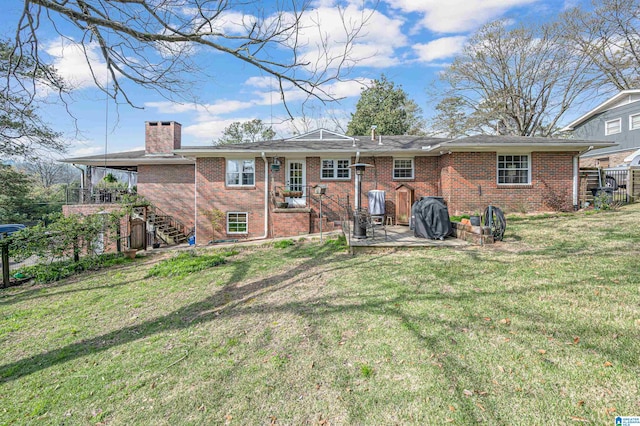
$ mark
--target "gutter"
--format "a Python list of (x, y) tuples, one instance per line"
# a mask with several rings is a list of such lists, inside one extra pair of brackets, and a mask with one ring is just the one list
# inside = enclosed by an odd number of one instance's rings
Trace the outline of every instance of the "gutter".
[(268, 162), (266, 158), (265, 152), (261, 152), (261, 156), (263, 160), (264, 164), (264, 235), (257, 238), (260, 239), (266, 239), (268, 236), (268, 230), (269, 208), (269, 202), (268, 195), (269, 191), (268, 180), (268, 172), (269, 168), (268, 166)]
[(196, 166), (194, 166), (194, 228), (193, 226), (194, 232), (194, 238), (195, 244), (193, 245), (197, 245), (198, 241), (197, 235), (198, 233), (197, 227), (198, 225), (197, 218), (198, 220), (197, 198), (197, 177), (198, 175)]
[[(355, 210), (361, 209), (358, 201), (359, 200), (357, 196), (354, 196), (354, 202)], [(360, 162), (360, 151), (356, 151), (355, 160), (355, 164), (361, 163)], [(358, 186), (357, 180), (354, 176), (354, 194), (357, 194)]]
[(579, 207), (579, 157), (583, 154), (592, 150), (595, 147), (592, 145), (587, 148), (587, 149), (580, 152), (573, 157), (573, 206), (576, 211)]

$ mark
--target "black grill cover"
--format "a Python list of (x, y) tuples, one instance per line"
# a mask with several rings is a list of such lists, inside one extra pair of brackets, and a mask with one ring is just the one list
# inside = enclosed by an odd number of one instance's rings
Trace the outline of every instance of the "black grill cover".
[(412, 223), (415, 237), (435, 239), (442, 239), (451, 234), (452, 229), (447, 206), (444, 203), (439, 197), (424, 197), (413, 204), (412, 209)]

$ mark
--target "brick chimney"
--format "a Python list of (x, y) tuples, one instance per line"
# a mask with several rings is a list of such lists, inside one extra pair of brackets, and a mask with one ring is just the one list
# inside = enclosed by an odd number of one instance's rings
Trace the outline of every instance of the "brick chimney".
[(174, 121), (165, 121), (161, 122), (145, 122), (145, 155), (171, 155), (173, 150), (181, 148), (181, 124)]

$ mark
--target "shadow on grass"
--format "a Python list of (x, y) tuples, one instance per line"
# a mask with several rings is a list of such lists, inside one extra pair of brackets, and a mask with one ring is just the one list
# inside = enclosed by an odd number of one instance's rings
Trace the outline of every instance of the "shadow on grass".
[(179, 330), (196, 324), (213, 320), (225, 309), (253, 297), (284, 289), (296, 283), (295, 278), (303, 276), (312, 266), (329, 262), (336, 257), (351, 258), (346, 253), (336, 253), (335, 249), (326, 245), (315, 252), (315, 256), (279, 274), (245, 285), (239, 286), (246, 276), (249, 267), (248, 260), (239, 263), (228, 283), (216, 294), (199, 302), (184, 307), (164, 316), (137, 325), (124, 328), (62, 347), (51, 351), (36, 355), (11, 363), (0, 366), (0, 382), (12, 381), (50, 367), (84, 356), (104, 351), (113, 347), (139, 340), (155, 334), (169, 330)]
[(107, 275), (112, 275), (116, 272), (129, 268), (133, 265), (139, 268), (150, 262), (138, 262), (134, 260), (123, 263), (98, 269), (89, 269), (76, 274), (63, 280), (46, 283), (34, 284), (30, 287), (24, 286), (16, 286), (11, 293), (4, 293), (0, 292), (0, 306), (23, 302), (24, 301), (66, 294), (123, 286), (137, 282), (138, 280), (116, 284), (110, 284), (102, 286), (89, 286), (73, 290), (55, 291), (75, 283), (85, 278), (89, 274), (94, 274), (94, 276)]
[[(403, 282), (391, 280), (389, 286), (374, 286), (374, 291), (357, 294), (341, 293), (338, 301), (334, 294), (276, 304), (245, 304), (248, 299), (282, 291), (312, 277), (312, 268), (319, 265), (329, 265), (321, 271), (338, 274), (360, 261), (345, 253), (337, 253), (329, 247), (314, 248), (306, 251), (291, 246), (285, 257), (302, 259), (294, 264), (283, 263), (287, 268), (280, 273), (245, 284), (252, 266), (250, 257), (234, 263), (230, 279), (216, 294), (163, 316), (131, 327), (127, 327), (1, 366), (0, 375), (2, 382), (12, 381), (53, 366), (167, 331), (178, 330), (213, 321), (221, 317), (242, 317), (257, 313), (287, 314), (293, 313), (311, 322), (321, 318), (329, 319), (333, 316), (351, 313), (376, 315), (397, 319), (425, 350), (435, 354), (456, 353), (451, 338), (460, 335), (463, 325), (483, 329), (489, 326), (483, 318), (469, 315), (462, 319), (441, 317), (439, 310), (420, 315), (407, 308), (406, 303), (427, 302), (435, 306), (456, 305), (467, 308), (469, 314), (473, 313), (475, 304), (486, 298), (484, 305), (511, 317), (528, 318), (533, 325), (530, 334), (540, 333), (535, 327), (551, 324), (569, 333), (581, 333), (584, 323), (577, 325), (570, 319), (560, 321), (552, 312), (538, 312), (500, 298), (515, 295), (534, 298), (539, 294), (544, 295), (560, 287), (567, 288), (584, 286), (584, 282), (576, 279), (564, 279), (560, 282), (547, 282), (530, 286), (518, 285), (511, 289), (477, 292), (471, 290), (454, 293), (442, 293), (438, 287), (444, 284), (454, 285), (456, 280), (469, 281), (479, 273), (477, 269), (459, 270), (451, 276), (445, 275), (446, 267), (436, 268), (430, 265), (436, 278), (423, 292)], [(486, 384), (475, 369), (455, 356), (443, 356), (440, 362), (443, 375), (451, 386), (451, 400), (458, 404), (458, 409), (468, 419), (477, 419), (479, 415), (474, 398), (464, 397), (464, 389), (481, 390)], [(478, 262), (507, 268), (509, 263), (501, 259), (487, 258), (486, 253), (478, 251), (460, 251), (460, 257), (474, 264)], [(589, 349), (602, 352), (608, 359), (629, 362), (633, 348), (627, 348), (622, 351), (597, 346)], [(365, 257), (377, 269), (389, 267), (397, 262), (387, 254)], [(499, 409), (489, 410), (480, 416), (493, 424), (506, 424), (511, 419), (503, 418)], [(593, 324), (594, 333), (610, 333), (609, 327)], [(442, 330), (441, 334), (431, 333), (435, 329)], [(500, 276), (501, 269), (492, 276)]]

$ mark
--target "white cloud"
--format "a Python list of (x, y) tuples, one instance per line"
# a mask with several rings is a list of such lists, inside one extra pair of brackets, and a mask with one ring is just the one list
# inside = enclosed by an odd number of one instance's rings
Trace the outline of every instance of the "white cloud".
[(200, 121), (194, 124), (182, 128), (183, 134), (193, 136), (195, 144), (200, 145), (212, 144), (214, 140), (218, 139), (222, 136), (224, 129), (234, 122), (245, 122), (253, 119), (256, 117), (237, 117), (225, 119), (210, 117), (208, 119)]
[(257, 101), (221, 100), (211, 104), (202, 104), (178, 103), (166, 101), (156, 102), (148, 102), (143, 105), (148, 108), (155, 108), (158, 112), (168, 114), (178, 114), (191, 112), (195, 112), (206, 115), (221, 115), (252, 107), (256, 105)]
[(183, 127), (182, 131), (184, 135), (189, 135), (196, 139), (195, 144), (199, 145), (206, 144), (212, 144), (214, 140), (219, 138), (226, 127), (233, 122), (238, 120), (234, 119), (220, 120), (215, 120), (211, 120), (205, 121)]
[[(403, 20), (389, 17), (376, 10), (363, 8), (354, 4), (349, 4), (344, 8), (328, 7), (323, 3), (317, 9), (308, 11), (302, 16), (301, 29), (295, 38), (289, 36), (289, 43), (297, 42), (302, 48), (302, 61), (309, 63), (308, 69), (312, 70), (325, 68), (334, 69), (339, 66), (350, 67), (372, 66), (379, 67), (395, 65), (400, 61), (395, 54), (395, 49), (408, 45), (408, 38), (402, 33)], [(346, 55), (347, 61), (343, 63), (342, 59)]]
[(104, 86), (107, 83), (107, 76), (106, 63), (100, 55), (100, 50), (97, 43), (89, 43), (84, 46), (79, 43), (74, 43), (67, 40), (61, 40), (47, 43), (44, 50), (53, 58), (53, 64), (61, 77), (75, 89), (82, 89), (95, 86), (95, 81)]
[[(195, 114), (191, 124), (183, 127), (183, 134), (190, 137), (189, 144), (200, 145), (207, 145), (221, 137), (224, 129), (234, 122), (243, 122), (258, 118), (265, 113), (253, 113), (259, 111), (255, 108), (268, 106), (273, 102), (273, 106), (281, 110), (281, 94), (276, 90), (268, 91), (271, 77), (251, 77), (245, 81), (244, 86), (255, 90), (246, 96), (244, 101), (232, 100), (221, 100), (214, 103), (201, 105), (172, 103), (167, 101), (146, 103), (144, 107), (153, 108), (164, 114)], [(331, 96), (337, 99), (359, 96), (363, 88), (370, 84), (371, 80), (367, 78), (359, 78), (351, 80), (339, 81), (325, 85), (322, 88)], [(286, 98), (294, 114), (299, 106), (295, 102), (307, 100), (308, 95), (302, 91), (293, 87), (290, 83), (284, 84)], [(273, 126), (279, 137), (285, 137), (292, 134), (291, 117), (274, 117)], [(300, 124), (303, 119), (297, 116), (293, 121)], [(263, 117), (263, 122), (269, 123), (272, 119)], [(319, 119), (314, 118), (315, 127), (320, 123)], [(276, 83), (270, 87), (278, 87)], [(241, 111), (241, 115), (233, 114)]]
[(386, 0), (389, 6), (400, 10), (406, 13), (417, 13), (422, 15), (421, 23), (423, 27), (438, 33), (462, 33), (475, 29), (489, 21), (497, 18), (512, 7), (521, 6), (537, 2), (539, 0), (450, 0), (446, 1), (438, 0)]
[(358, 79), (343, 81), (339, 81), (330, 85), (326, 88), (327, 92), (332, 96), (339, 99), (357, 96), (360, 96), (362, 89), (370, 85), (373, 80), (366, 78), (356, 78)]
[(418, 56), (420, 61), (430, 63), (435, 61), (452, 57), (461, 51), (467, 39), (465, 36), (455, 36), (451, 37), (445, 37), (434, 40), (427, 43), (418, 43), (412, 46)]
[(275, 77), (267, 76), (262, 76), (260, 77), (251, 77), (246, 80), (244, 84), (248, 86), (259, 88), (271, 88), (279, 86)]
[(69, 149), (69, 153), (71, 157), (89, 156), (104, 153), (104, 146), (102, 146), (92, 145), (94, 146), (83, 144), (73, 146)]

